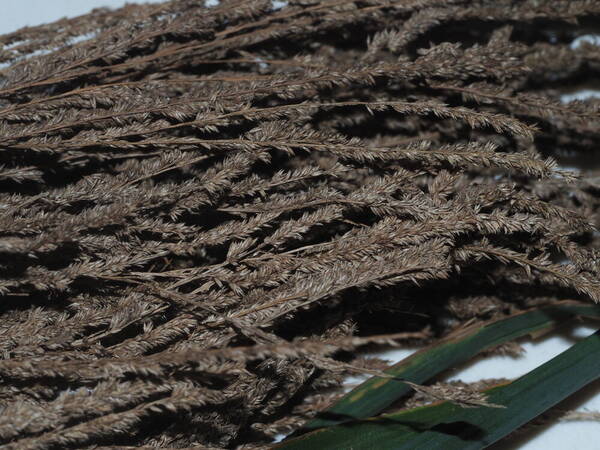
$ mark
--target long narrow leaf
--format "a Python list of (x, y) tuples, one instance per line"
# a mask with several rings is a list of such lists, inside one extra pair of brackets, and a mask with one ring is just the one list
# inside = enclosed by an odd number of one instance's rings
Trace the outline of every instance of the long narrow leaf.
[[(533, 333), (561, 324), (572, 316), (600, 317), (600, 310), (599, 306), (571, 302), (521, 313), (510, 317), (471, 326), (416, 353), (392, 366), (386, 373), (411, 382), (420, 384), (434, 377), (443, 371), (465, 362), (484, 350), (526, 335)], [(379, 413), (409, 392), (411, 388), (403, 382), (389, 378), (372, 377), (351, 391), (331, 407), (306, 425), (303, 429), (310, 430), (325, 427), (351, 420), (370, 417)]]
[(464, 450), (484, 448), (502, 438), (591, 382), (600, 377), (600, 331), (576, 344), (553, 359), (511, 383), (486, 390), (488, 402), (505, 406), (501, 409), (483, 407), (475, 408), (464, 408), (447, 402), (339, 425), (315, 431), (279, 444), (275, 448), (288, 450), (303, 449), (388, 449), (405, 450), (425, 449)]

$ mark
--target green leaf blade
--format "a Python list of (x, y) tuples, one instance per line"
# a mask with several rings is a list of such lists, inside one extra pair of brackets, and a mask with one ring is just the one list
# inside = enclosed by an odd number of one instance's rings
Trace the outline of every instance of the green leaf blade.
[[(600, 317), (600, 308), (595, 305), (590, 305), (572, 302), (517, 314), (513, 316), (471, 327), (445, 339), (406, 358), (384, 372), (418, 384), (425, 382), (446, 370), (469, 360), (484, 350), (526, 335), (557, 325), (574, 316)], [(333, 406), (305, 425), (304, 430), (312, 430), (358, 419), (370, 417), (377, 414), (411, 391), (408, 385), (400, 381), (389, 378), (372, 377), (348, 393)]]
[(600, 332), (596, 332), (546, 363), (511, 383), (485, 390), (489, 402), (506, 406), (502, 409), (490, 408), (465, 408), (446, 402), (364, 420), (356, 421), (317, 430), (279, 444), (275, 448), (288, 450), (326, 448), (331, 449), (390, 449), (407, 450), (440, 448), (451, 450), (480, 449), (492, 444), (558, 403), (591, 382), (600, 377)]

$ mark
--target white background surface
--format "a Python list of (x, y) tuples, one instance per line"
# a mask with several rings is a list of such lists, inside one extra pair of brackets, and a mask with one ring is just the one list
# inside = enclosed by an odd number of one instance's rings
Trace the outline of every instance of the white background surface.
[[(581, 327), (554, 334), (538, 342), (523, 341), (523, 345), (527, 352), (525, 356), (517, 359), (506, 357), (497, 357), (481, 359), (464, 368), (455, 370), (446, 380), (460, 379), (468, 382), (488, 378), (514, 378), (524, 374), (565, 350), (578, 339), (592, 333), (595, 329), (588, 327)], [(0, 34), (10, 32), (27, 25), (35, 25), (56, 20), (65, 16), (72, 17), (85, 13), (93, 8), (102, 6), (117, 7), (125, 4), (125, 0), (0, 0)], [(587, 450), (600, 449), (600, 424), (593, 422), (563, 422), (521, 435), (493, 446), (494, 450), (509, 449), (538, 450)], [(600, 411), (600, 382), (591, 385), (561, 406), (565, 409), (575, 409), (593, 411)], [(411, 350), (396, 350), (378, 356), (397, 361), (410, 354)], [(129, 3), (156, 3), (162, 0), (138, 1), (129, 0)], [(349, 384), (355, 383), (358, 379), (348, 379)]]
[[(0, 0), (0, 34), (11, 32), (24, 26), (29, 26), (52, 22), (64, 17), (74, 17), (89, 12), (91, 9), (99, 7), (112, 7), (114, 8), (123, 6), (126, 2), (122, 0)], [(130, 0), (127, 3), (157, 3), (163, 0), (138, 1)]]

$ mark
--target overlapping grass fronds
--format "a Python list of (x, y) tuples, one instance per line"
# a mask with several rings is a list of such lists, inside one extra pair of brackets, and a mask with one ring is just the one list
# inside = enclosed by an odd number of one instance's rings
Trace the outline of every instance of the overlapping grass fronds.
[(209, 8), (197, 1), (177, 0), (158, 5), (128, 6), (118, 11), (96, 10), (87, 15), (0, 36), (0, 149), (0, 292), (2, 296), (0, 383), (0, 439), (11, 448), (64, 448), (97, 444), (120, 445), (246, 447), (265, 445), (278, 433), (294, 431), (340, 394), (334, 390), (348, 369), (380, 370), (353, 351), (363, 345), (430, 342), (469, 321), (481, 320), (564, 299), (600, 300), (595, 233), (599, 188), (592, 170), (577, 179), (554, 162), (564, 152), (593, 152), (600, 140), (598, 100), (560, 104), (558, 87), (594, 79), (600, 62), (600, 48), (588, 43), (573, 48), (571, 41), (598, 18), (600, 3), (591, 0), (540, 2), (433, 0), (293, 0), (281, 8), (268, 1), (223, 1)]

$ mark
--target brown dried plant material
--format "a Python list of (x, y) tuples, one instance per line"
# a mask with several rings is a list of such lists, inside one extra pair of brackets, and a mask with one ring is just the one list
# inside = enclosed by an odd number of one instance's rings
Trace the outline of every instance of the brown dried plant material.
[[(357, 348), (432, 342), (464, 324), (567, 298), (599, 301), (597, 237), (599, 188), (593, 168), (577, 176), (558, 165), (565, 152), (589, 152), (600, 143), (598, 100), (560, 103), (558, 87), (597, 79), (600, 51), (591, 43), (574, 48), (569, 43), (600, 15), (600, 4), (593, 0), (539, 2), (435, 0), (289, 1), (282, 9), (267, 1), (226, 0), (208, 8), (198, 1), (178, 0), (156, 5), (131, 5), (116, 11), (97, 9), (90, 14), (0, 36), (0, 165), (0, 294), (2, 298), (0, 333), (0, 442), (10, 448), (63, 448), (93, 446), (252, 448), (267, 445), (277, 433), (293, 431), (339, 396), (338, 387), (346, 372), (381, 373), (381, 364), (364, 362)], [(454, 387), (414, 387), (420, 393), (473, 405), (486, 401)]]

